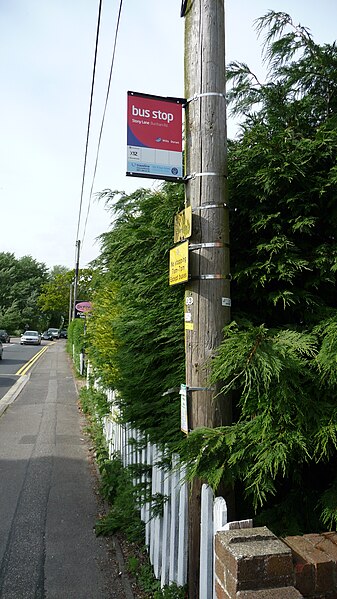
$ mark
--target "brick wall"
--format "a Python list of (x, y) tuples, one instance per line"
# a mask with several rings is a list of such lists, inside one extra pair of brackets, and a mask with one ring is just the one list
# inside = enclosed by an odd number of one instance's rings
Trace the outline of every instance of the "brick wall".
[(313, 534), (279, 539), (266, 527), (253, 528), (224, 531), (217, 533), (215, 541), (215, 586), (217, 599), (337, 599), (337, 533)]
[(305, 598), (324, 599), (337, 599), (337, 533), (324, 533), (322, 534), (310, 534), (302, 536), (287, 537), (283, 540), (291, 550), (293, 558), (295, 577), (295, 585)]

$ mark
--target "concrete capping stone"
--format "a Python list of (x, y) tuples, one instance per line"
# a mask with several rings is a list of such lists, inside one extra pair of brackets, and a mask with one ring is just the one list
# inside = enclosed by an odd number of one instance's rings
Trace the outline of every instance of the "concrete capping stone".
[(293, 587), (281, 587), (283, 588), (255, 590), (241, 591), (237, 593), (236, 598), (239, 599), (303, 599), (303, 597), (297, 589)]
[(259, 527), (248, 529), (239, 529), (217, 532), (215, 546), (217, 559), (216, 564), (216, 573), (220, 580), (220, 573), (223, 572), (223, 579), (222, 583), (226, 592), (230, 598), (235, 597), (237, 592), (242, 591), (288, 587), (294, 586), (294, 575), (291, 550), (266, 527)]
[(215, 536), (215, 586), (217, 599), (337, 599), (337, 532), (314, 533), (278, 539), (266, 526), (246, 529), (221, 530)]
[(321, 551), (326, 554), (327, 558), (331, 558), (335, 563), (337, 560), (337, 537), (336, 533), (327, 534), (307, 534), (303, 537), (308, 540), (317, 549)]
[[(320, 597), (323, 593), (323, 597), (328, 597), (337, 591), (337, 568), (335, 559), (331, 557), (330, 553), (335, 550), (330, 546), (333, 542), (325, 536), (312, 534), (310, 535), (286, 537), (283, 541), (291, 548), (293, 556), (295, 575), (296, 580), (295, 585), (303, 594), (309, 597)], [(328, 545), (330, 552), (325, 552)]]

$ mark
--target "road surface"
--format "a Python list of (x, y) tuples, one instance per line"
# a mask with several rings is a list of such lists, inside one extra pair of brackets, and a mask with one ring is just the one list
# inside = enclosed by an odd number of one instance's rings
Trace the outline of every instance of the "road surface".
[(7, 408), (0, 417), (0, 599), (133, 599), (130, 584), (107, 540), (94, 535), (94, 525), (98, 515), (95, 469), (89, 458), (88, 442), (83, 431), (84, 420), (77, 404), (77, 394), (69, 359), (65, 352), (65, 343), (52, 343), (33, 366), (29, 379), (17, 398)]
[[(3, 358), (0, 362), (0, 399), (15, 385), (22, 374), (28, 373), (31, 367), (34, 363), (34, 359), (41, 350), (44, 351), (47, 346), (54, 342), (43, 341), (40, 346), (34, 346), (20, 345), (20, 338), (13, 338), (9, 344), (3, 344)], [(27, 370), (24, 368), (27, 364)]]

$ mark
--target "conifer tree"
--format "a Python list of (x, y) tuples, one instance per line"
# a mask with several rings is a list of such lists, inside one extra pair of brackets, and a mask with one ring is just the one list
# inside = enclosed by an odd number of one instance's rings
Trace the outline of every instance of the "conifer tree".
[(251, 517), (255, 511), (259, 521), (280, 534), (306, 532), (337, 524), (337, 481), (336, 477), (337, 417), (335, 396), (337, 378), (336, 357), (337, 183), (337, 49), (335, 44), (318, 46), (307, 28), (294, 24), (289, 14), (271, 11), (257, 22), (257, 32), (264, 35), (264, 59), (269, 69), (267, 81), (262, 84), (246, 64), (236, 62), (229, 65), (227, 77), (231, 85), (228, 97), (232, 112), (243, 117), (240, 134), (229, 146), (229, 194), (231, 207), (231, 245), (233, 322), (226, 328), (223, 343), (213, 363), (213, 380), (222, 381), (226, 392), (232, 392), (235, 409), (233, 426), (219, 429), (194, 431), (181, 450), (192, 475), (198, 475), (216, 486), (222, 477), (236, 486), (238, 517)]
[[(113, 215), (112, 229), (101, 236), (102, 251), (96, 266), (100, 272), (92, 317), (88, 332), (92, 347), (89, 351), (92, 362), (107, 381), (108, 377), (118, 391), (122, 418), (147, 434), (153, 441), (170, 443), (181, 439), (180, 426), (180, 400), (178, 389), (181, 382), (185, 380), (184, 369), (183, 306), (183, 287), (168, 287), (169, 250), (173, 244), (173, 232), (174, 215), (181, 209), (184, 199), (183, 186), (165, 183), (158, 190), (140, 189), (129, 195), (107, 190), (100, 195)], [(97, 330), (101, 335), (102, 326), (106, 334), (104, 347), (95, 351)], [(111, 310), (109, 316), (103, 308), (110, 292)], [(110, 369), (102, 368), (102, 364), (107, 357)], [(165, 394), (171, 388), (176, 388), (175, 393)]]
[[(112, 229), (102, 236), (102, 253), (96, 264), (99, 274), (89, 337), (92, 341), (91, 359), (107, 384), (113, 384), (117, 389), (123, 419), (144, 431), (155, 442), (168, 442), (180, 452), (191, 477), (196, 475), (216, 487), (221, 479), (236, 487), (238, 517), (252, 517), (281, 534), (313, 531), (337, 525), (337, 412), (336, 401), (337, 375), (336, 360), (337, 340), (336, 291), (337, 251), (337, 49), (335, 44), (316, 45), (309, 30), (297, 24), (285, 13), (271, 11), (256, 22), (258, 34), (264, 34), (263, 52), (268, 74), (266, 82), (260, 82), (246, 64), (235, 62), (228, 66), (227, 78), (231, 86), (228, 95), (230, 110), (243, 118), (239, 136), (228, 144), (232, 288), (232, 323), (224, 330), (224, 340), (212, 364), (212, 381), (221, 381), (225, 392), (233, 394), (233, 426), (196, 430), (181, 442), (178, 393), (164, 394), (184, 381), (183, 286), (168, 287), (168, 253), (173, 241), (173, 217), (183, 206), (183, 186), (166, 183), (156, 190), (141, 189), (129, 195), (108, 190), (100, 194), (113, 214)], [(106, 341), (99, 351), (94, 349), (95, 334)]]

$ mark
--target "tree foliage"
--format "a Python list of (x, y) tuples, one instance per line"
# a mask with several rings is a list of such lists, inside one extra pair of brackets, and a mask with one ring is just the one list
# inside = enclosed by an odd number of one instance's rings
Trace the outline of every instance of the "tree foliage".
[(46, 265), (36, 261), (30, 256), (25, 256), (19, 259), (15, 258), (14, 254), (8, 252), (0, 254), (0, 327), (6, 329), (11, 333), (24, 330), (26, 325), (34, 329), (40, 329), (41, 321), (41, 314), (37, 302), (41, 287), (47, 279), (48, 273)]
[(335, 44), (320, 46), (315, 43), (308, 29), (295, 25), (289, 15), (272, 11), (256, 22), (259, 35), (264, 34), (264, 59), (268, 69), (268, 80), (262, 84), (245, 63), (232, 63), (228, 70), (230, 108), (243, 118), (239, 138), (229, 143), (229, 196), (233, 209), (231, 215), (231, 258), (233, 278), (232, 297), (234, 322), (226, 328), (223, 343), (213, 363), (213, 379), (223, 382), (225, 391), (233, 393), (234, 425), (220, 429), (195, 431), (182, 448), (192, 476), (196, 474), (216, 485), (222, 476), (236, 485), (238, 514), (251, 516), (254, 507), (259, 514), (257, 521), (269, 524), (277, 533), (303, 532), (337, 524), (336, 433), (336, 346), (337, 194), (336, 161), (337, 139), (337, 49)]
[[(112, 229), (101, 236), (102, 249), (101, 256), (95, 265), (99, 270), (96, 294), (93, 299), (94, 308), (88, 324), (89, 345), (94, 349), (88, 350), (94, 365), (106, 382), (114, 382), (119, 394), (123, 418), (127, 421), (135, 424), (155, 441), (169, 441), (180, 436), (180, 413), (178, 392), (162, 396), (170, 389), (179, 385), (184, 380), (183, 295), (182, 286), (168, 287), (169, 250), (173, 244), (173, 228), (174, 216), (183, 204), (183, 186), (166, 183), (157, 191), (141, 189), (129, 195), (108, 190), (101, 194), (101, 199), (106, 202), (113, 215)], [(98, 337), (101, 341), (104, 334), (106, 339), (103, 345), (94, 342)], [(101, 366), (104, 361), (107, 368)]]
[(83, 357), (85, 345), (85, 320), (80, 318), (75, 318), (70, 322), (68, 327), (67, 344), (67, 349), (69, 354), (73, 357), (73, 361), (76, 369), (78, 373), (82, 374), (81, 369), (81, 354)]
[(335, 45), (317, 46), (306, 28), (295, 26), (288, 14), (270, 12), (257, 22), (259, 34), (267, 30), (264, 40), (264, 55), (269, 67), (269, 80), (264, 84), (259, 83), (246, 65), (234, 62), (229, 66), (228, 77), (232, 85), (229, 95), (234, 112), (244, 111), (245, 117), (240, 138), (230, 144), (229, 161), (231, 202), (238, 210), (232, 215), (232, 262), (235, 273), (234, 292), (239, 294), (240, 309), (252, 313), (249, 303), (255, 304), (255, 322), (266, 321), (279, 324), (304, 322), (311, 324), (318, 321), (335, 302), (335, 279), (337, 248), (335, 235), (337, 214), (336, 205), (337, 171), (335, 161), (337, 138), (337, 53)]
[[(46, 325), (51, 326), (60, 327), (64, 321), (68, 321), (70, 302), (70, 293), (73, 302), (73, 285), (75, 274), (74, 269), (70, 270), (64, 267), (59, 266), (55, 266), (50, 272), (47, 280), (42, 287), (38, 299), (38, 304), (43, 314)], [(78, 289), (77, 299), (82, 300), (90, 300), (92, 293), (92, 284), (93, 270), (90, 268), (79, 270)]]
[[(226, 74), (230, 85), (228, 98), (230, 110), (243, 118), (239, 137), (228, 144), (233, 322), (224, 330), (224, 340), (212, 364), (212, 381), (220, 382), (233, 399), (233, 426), (193, 431), (179, 449), (191, 476), (197, 475), (216, 487), (221, 479), (236, 488), (238, 517), (251, 517), (254, 511), (259, 521), (281, 534), (303, 532), (337, 524), (337, 481), (336, 472), (337, 424), (335, 401), (337, 378), (336, 360), (337, 182), (337, 50), (335, 44), (316, 45), (308, 28), (295, 24), (287, 13), (271, 11), (256, 22), (258, 34), (263, 36), (263, 57), (269, 73), (264, 83), (244, 63), (231, 63)], [(183, 205), (183, 188), (165, 183), (159, 191), (141, 189), (128, 196), (107, 190), (101, 194), (114, 214), (111, 230), (102, 236), (102, 253), (97, 265), (100, 275), (90, 333), (92, 345), (96, 334), (106, 336), (104, 349), (91, 351), (95, 367), (108, 364), (101, 377), (118, 388), (123, 418), (145, 431), (156, 441), (179, 440), (179, 400), (176, 394), (162, 395), (184, 381), (182, 286), (168, 287), (168, 252), (173, 240), (173, 216)], [(103, 307), (111, 305), (109, 315)]]
[[(315, 327), (310, 333), (288, 329), (267, 329), (266, 325), (254, 326), (248, 322), (239, 324), (233, 322), (226, 327), (224, 340), (213, 364), (213, 380), (222, 380), (224, 393), (231, 392), (236, 402), (236, 422), (231, 426), (218, 428), (213, 430), (201, 429), (191, 435), (186, 446), (182, 446), (182, 454), (189, 465), (190, 475), (199, 474), (215, 487), (223, 477), (229, 484), (237, 483), (237, 489), (244, 489), (244, 506), (248, 505), (258, 511), (261, 507), (288, 503), (284, 515), (290, 514), (289, 492), (298, 497), (303, 493), (310, 502), (311, 509), (309, 513), (302, 511), (302, 502), (294, 501), (291, 512), (291, 532), (309, 530), (313, 527), (320, 527), (317, 506), (319, 496), (334, 484), (336, 464), (337, 434), (337, 411), (335, 401), (336, 386), (325, 374), (330, 365), (331, 354), (323, 349), (336, 329), (337, 319), (332, 319), (325, 327), (325, 331)], [(275, 517), (275, 509), (263, 518), (279, 533), (289, 530), (286, 521)]]
[(119, 314), (118, 303), (118, 296), (116, 283), (109, 280), (107, 273), (102, 277), (98, 277), (99, 283), (96, 288), (93, 297), (93, 307), (89, 317), (87, 318), (86, 347), (87, 354), (90, 361), (99, 377), (100, 381), (105, 387), (115, 389), (117, 386), (118, 374), (116, 362), (117, 341), (115, 331), (115, 323)]

